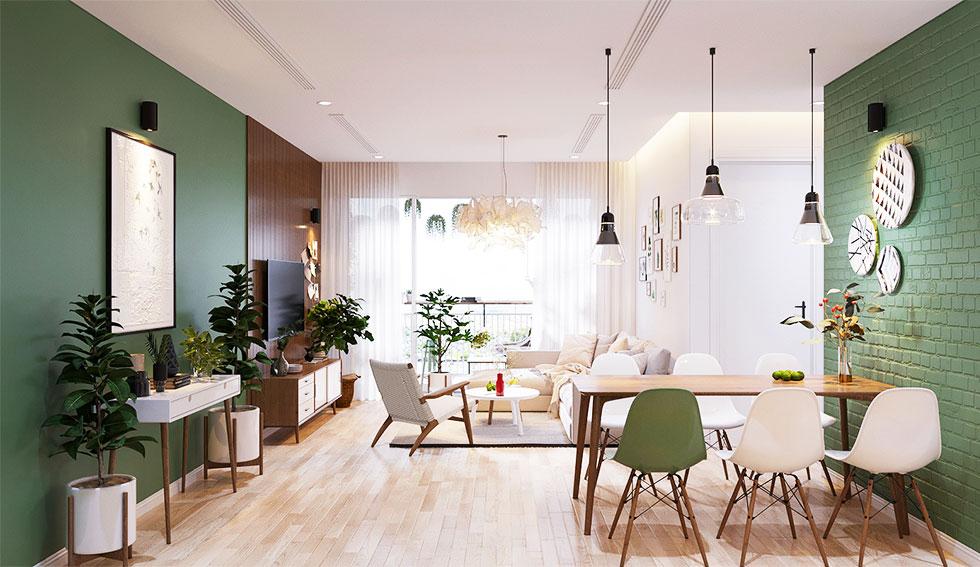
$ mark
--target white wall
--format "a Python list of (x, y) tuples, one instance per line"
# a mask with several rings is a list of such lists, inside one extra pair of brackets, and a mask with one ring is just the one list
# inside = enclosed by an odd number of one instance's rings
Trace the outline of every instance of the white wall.
[[(404, 162), (399, 164), (399, 187), (402, 194), (420, 197), (466, 197), (498, 194), (502, 193), (501, 168), (500, 162), (458, 162), (454, 163)], [(536, 170), (536, 163), (507, 163), (508, 194), (512, 196), (533, 197), (535, 192)]]

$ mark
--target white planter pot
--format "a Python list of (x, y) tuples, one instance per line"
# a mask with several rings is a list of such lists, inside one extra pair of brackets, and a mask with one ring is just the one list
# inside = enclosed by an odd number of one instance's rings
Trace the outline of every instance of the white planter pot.
[[(260, 411), (257, 406), (238, 406), (238, 410), (231, 413), (233, 425), (236, 431), (236, 462), (240, 463), (257, 459), (260, 453), (260, 438), (262, 433), (260, 427)], [(228, 439), (224, 408), (215, 408), (210, 410), (208, 422), (209, 431), (208, 448), (208, 459), (212, 462), (224, 464), (230, 463)]]
[(445, 387), (449, 385), (449, 373), (432, 372), (428, 374), (428, 382), (430, 390), (437, 390)]
[(72, 497), (74, 512), (73, 536), (74, 542), (74, 554), (100, 554), (120, 550), (123, 546), (122, 528), (123, 524), (123, 494), (128, 494), (128, 544), (132, 545), (136, 538), (136, 478), (129, 475), (116, 474), (105, 477), (109, 479), (122, 478), (127, 482), (107, 486), (87, 488), (77, 486), (97, 479), (96, 475), (74, 480), (67, 485), (68, 493)]

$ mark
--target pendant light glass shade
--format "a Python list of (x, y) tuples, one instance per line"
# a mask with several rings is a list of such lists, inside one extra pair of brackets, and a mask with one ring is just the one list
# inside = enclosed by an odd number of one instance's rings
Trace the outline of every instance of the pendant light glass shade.
[(607, 64), (606, 127), (606, 151), (607, 155), (606, 166), (606, 211), (601, 215), (599, 235), (592, 253), (591, 260), (595, 265), (610, 266), (619, 266), (625, 264), (625, 255), (623, 249), (615, 232), (615, 219), (609, 208), (610, 192), (610, 156), (609, 145), (610, 133), (609, 120), (610, 100), (609, 96), (610, 88), (610, 63), (611, 49), (605, 48)]
[(811, 48), (809, 52), (811, 56), (811, 181), (810, 191), (805, 195), (803, 213), (799, 224), (794, 233), (793, 239), (794, 243), (808, 245), (826, 245), (833, 242), (833, 236), (826, 222), (819, 196), (814, 189), (813, 176), (814, 158), (814, 60), (815, 48)]
[(713, 59), (716, 49), (713, 47), (708, 50), (711, 57), (711, 143), (710, 164), (706, 170), (706, 179), (703, 191), (699, 197), (686, 201), (682, 210), (683, 220), (687, 223), (701, 225), (735, 224), (743, 221), (745, 217), (744, 210), (741, 203), (738, 199), (725, 195), (720, 184), (720, 171), (713, 158), (714, 123), (714, 97), (713, 82), (714, 72)]

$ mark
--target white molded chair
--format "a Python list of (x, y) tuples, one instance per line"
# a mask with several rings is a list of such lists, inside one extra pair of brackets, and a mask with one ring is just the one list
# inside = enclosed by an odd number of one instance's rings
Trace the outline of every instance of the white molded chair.
[[(889, 477), (894, 499), (904, 504), (906, 495), (905, 476), (930, 464), (941, 457), (941, 434), (938, 401), (934, 391), (923, 388), (895, 388), (883, 392), (874, 398), (868, 408), (851, 451), (825, 450), (826, 456), (851, 465), (845, 480), (845, 488), (851, 484), (856, 468), (871, 472), (867, 486), (867, 500), (864, 505), (864, 522), (860, 542), (859, 567), (863, 562), (870, 517), (874, 515), (870, 506), (875, 476)], [(915, 479), (909, 475), (910, 484), (943, 566), (947, 564), (939, 539), (927, 511)], [(823, 536), (828, 536), (845, 498), (842, 489)], [(900, 527), (899, 536), (903, 535)]]
[[(720, 538), (735, 502), (744, 498), (749, 498), (740, 564), (744, 566), (757, 495), (761, 492), (782, 503), (785, 507), (793, 538), (796, 534), (793, 516), (793, 499), (799, 503), (808, 522), (825, 567), (828, 562), (805, 492), (798, 477), (793, 473), (819, 461), (824, 456), (824, 441), (816, 396), (812, 391), (802, 388), (781, 387), (763, 391), (756, 399), (750, 409), (739, 444), (734, 450), (716, 451), (719, 456), (741, 467), (738, 480), (723, 517), (717, 536)], [(768, 474), (780, 482), (781, 495), (776, 495), (774, 489), (767, 489), (760, 479), (763, 474)], [(786, 479), (787, 474), (795, 480), (795, 486), (791, 489)], [(750, 479), (752, 484), (750, 489), (745, 485)], [(770, 507), (765, 505), (760, 514)]]
[[(720, 449), (732, 449), (726, 430), (741, 427), (745, 422), (745, 416), (737, 411), (730, 396), (696, 396), (704, 429), (715, 435), (717, 441), (708, 441), (708, 446)], [(723, 375), (721, 364), (711, 355), (704, 353), (687, 353), (678, 357), (673, 368), (673, 375)], [(726, 480), (728, 477), (727, 464), (723, 461), (723, 468)]]
[[(598, 479), (598, 473), (605, 458), (606, 449), (610, 442), (616, 442), (623, 429), (630, 408), (636, 396), (628, 398), (612, 400), (604, 404), (600, 426), (602, 435), (599, 454), (603, 456), (599, 461), (596, 473)], [(621, 353), (604, 353), (595, 358), (590, 369), (590, 376), (636, 376), (641, 374), (636, 362), (631, 356)]]
[[(411, 457), (428, 434), (440, 423), (447, 420), (464, 421), (469, 444), (473, 443), (470, 415), (465, 393), (466, 381), (451, 385), (438, 391), (423, 395), (418, 377), (411, 363), (388, 363), (370, 360), (371, 369), (385, 406), (388, 412), (388, 416), (377, 433), (371, 445), (374, 447), (386, 429), (395, 421), (413, 424), (421, 427), (421, 432), (408, 453)], [(451, 394), (458, 389), (461, 393), (461, 397), (455, 397)], [(461, 412), (461, 416), (453, 415)]]
[[(768, 353), (760, 356), (757, 361), (754, 374), (770, 376), (776, 370), (797, 370), (802, 369), (802, 364), (796, 356), (788, 353)], [(738, 396), (733, 399), (737, 410), (746, 416), (754, 398), (754, 396)], [(820, 410), (821, 423), (822, 427), (826, 428), (836, 423), (836, 419), (824, 412), (824, 400), (823, 396), (818, 396), (818, 406)], [(828, 485), (833, 495), (836, 496), (836, 491), (829, 471), (824, 460), (820, 462)], [(807, 477), (810, 478), (810, 472), (807, 468)]]

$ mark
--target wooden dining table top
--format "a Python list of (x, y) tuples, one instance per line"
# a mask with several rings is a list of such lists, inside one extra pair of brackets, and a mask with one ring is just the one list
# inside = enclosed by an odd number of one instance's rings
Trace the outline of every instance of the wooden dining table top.
[(607, 376), (577, 375), (572, 378), (572, 383), (579, 393), (591, 396), (614, 398), (635, 395), (646, 390), (660, 388), (676, 388), (689, 390), (696, 395), (757, 395), (763, 391), (774, 388), (805, 388), (825, 397), (863, 400), (869, 400), (893, 386), (882, 382), (855, 376), (850, 383), (840, 383), (835, 375), (807, 377), (801, 381), (778, 381), (767, 375), (653, 375), (631, 376)]

